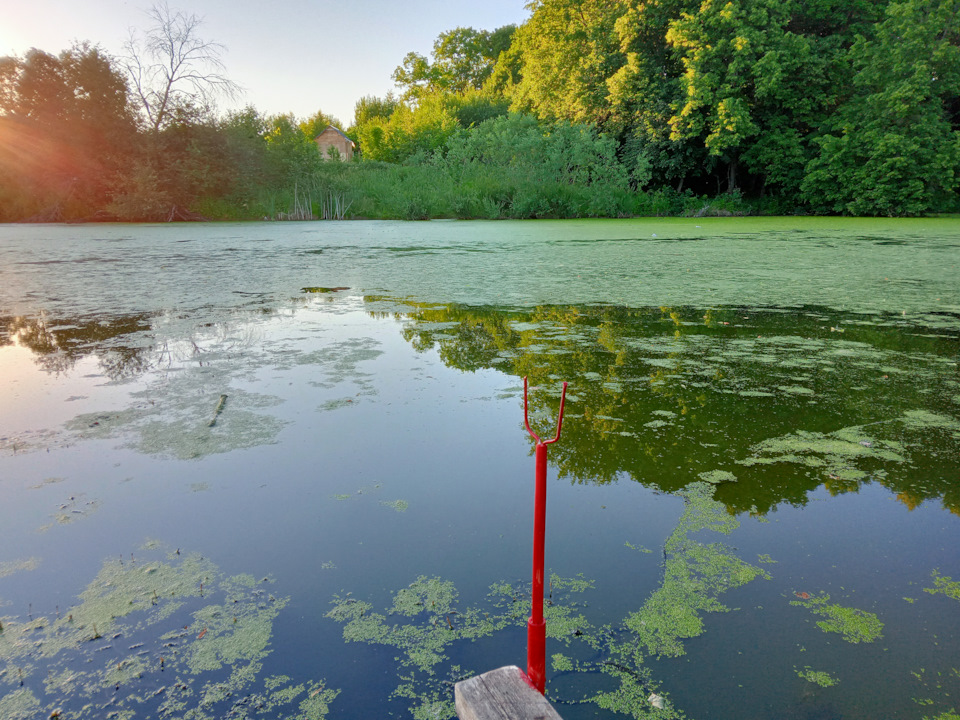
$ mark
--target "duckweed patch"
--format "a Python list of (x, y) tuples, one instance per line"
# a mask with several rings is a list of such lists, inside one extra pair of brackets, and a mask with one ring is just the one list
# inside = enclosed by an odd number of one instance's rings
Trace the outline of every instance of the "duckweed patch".
[(720, 543), (701, 543), (690, 538), (691, 533), (708, 530), (727, 535), (739, 526), (739, 522), (727, 513), (724, 506), (711, 498), (713, 486), (699, 481), (690, 485), (680, 494), (686, 500), (686, 508), (675, 529), (665, 543), (664, 579), (661, 585), (638, 611), (627, 616), (625, 626), (632, 634), (637, 650), (630, 653), (633, 661), (641, 659), (637, 652), (654, 657), (676, 657), (684, 654), (683, 641), (699, 635), (704, 631), (701, 613), (730, 611), (717, 598), (728, 590), (746, 584), (759, 577), (769, 578), (765, 571), (736, 557), (730, 548)]
[(664, 546), (665, 559), (661, 586), (646, 600), (640, 610), (627, 615), (621, 629), (611, 634), (603, 644), (604, 659), (592, 668), (616, 680), (617, 688), (594, 695), (589, 700), (601, 708), (628, 715), (638, 720), (649, 718), (682, 718), (683, 714), (655, 682), (648, 662), (650, 658), (677, 657), (685, 654), (684, 641), (704, 633), (702, 614), (731, 611), (719, 599), (723, 592), (769, 575), (761, 569), (736, 557), (731, 549), (721, 543), (705, 543), (694, 540), (691, 534), (708, 531), (727, 535), (739, 527), (739, 521), (728, 513), (724, 505), (712, 499), (714, 486), (703, 481), (690, 484), (678, 494), (685, 500), (685, 510)]
[(737, 482), (737, 477), (732, 472), (721, 470), (713, 470), (700, 473), (699, 478), (703, 481), (713, 485), (718, 485), (727, 482)]
[[(529, 588), (503, 583), (492, 584), (484, 606), (464, 608), (457, 603), (458, 593), (452, 582), (436, 577), (422, 576), (394, 595), (392, 607), (385, 613), (374, 613), (372, 604), (346, 596), (336, 595), (326, 616), (342, 624), (344, 641), (387, 646), (399, 653), (397, 657), (399, 686), (391, 693), (392, 698), (406, 701), (413, 716), (440, 720), (455, 716), (450, 679), (440, 673), (438, 666), (449, 660), (448, 649), (455, 642), (472, 642), (489, 637), (509, 626), (524, 626), (530, 611)], [(591, 587), (590, 581), (581, 577), (567, 578), (551, 575), (552, 599), (546, 602), (544, 608), (548, 637), (568, 643), (586, 634), (592, 628), (579, 611), (577, 604), (568, 601), (569, 593), (580, 593)], [(446, 675), (469, 677), (472, 673), (454, 665)]]
[(97, 576), (80, 595), (78, 604), (57, 613), (57, 617), (3, 618), (3, 631), (0, 635), (0, 684), (19, 686), (0, 700), (0, 718), (55, 716), (70, 720), (92, 717), (139, 718), (189, 717), (194, 720), (213, 720), (224, 717), (275, 717), (322, 720), (338, 693), (316, 682), (294, 683), (287, 677), (277, 675), (261, 681), (259, 677), (270, 649), (274, 621), (287, 603), (286, 598), (275, 597), (250, 575), (224, 577), (212, 562), (195, 554), (169, 554), (162, 558), (142, 549), (139, 557), (106, 560)]
[(806, 665), (803, 670), (799, 670), (795, 669), (795, 671), (800, 678), (824, 688), (831, 687), (839, 683), (839, 681), (836, 677), (825, 671), (817, 671)]
[(381, 505), (388, 507), (398, 512), (405, 512), (409, 507), (408, 501), (401, 499), (390, 501), (380, 501)]
[(824, 632), (840, 634), (845, 641), (853, 644), (864, 643), (870, 643), (882, 637), (883, 624), (875, 614), (859, 609), (829, 603), (830, 596), (824, 592), (818, 595), (791, 601), (790, 605), (806, 607), (815, 615), (825, 619), (815, 622)]
[(908, 429), (916, 430), (921, 429), (935, 429), (955, 432), (960, 431), (960, 420), (949, 416), (935, 413), (924, 410), (912, 410), (904, 413), (902, 420), (904, 426)]
[[(550, 664), (554, 673), (601, 673), (615, 680), (616, 688), (577, 700), (638, 718), (679, 718), (683, 716), (653, 679), (648, 659), (684, 655), (684, 641), (704, 633), (702, 614), (729, 611), (718, 599), (724, 592), (767, 575), (762, 569), (738, 559), (725, 544), (694, 541), (690, 535), (708, 530), (728, 535), (740, 525), (721, 503), (712, 500), (714, 485), (697, 481), (680, 493), (687, 505), (676, 529), (665, 542), (664, 581), (638, 612), (630, 613), (619, 628), (596, 627), (588, 620), (575, 597), (594, 589), (594, 582), (581, 574), (571, 578), (550, 574), (544, 612), (548, 637), (571, 648), (571, 653), (553, 653)], [(397, 592), (387, 613), (375, 613), (372, 604), (349, 596), (335, 596), (327, 616), (343, 625), (344, 640), (391, 647), (397, 651), (399, 685), (391, 697), (406, 700), (413, 715), (442, 719), (454, 716), (450, 692), (439, 669), (449, 659), (448, 648), (454, 642), (479, 640), (510, 627), (523, 627), (530, 613), (529, 586), (493, 583), (483, 608), (461, 608), (452, 582), (423, 576)], [(596, 660), (578, 660), (575, 646), (588, 648)], [(470, 676), (457, 665), (447, 675)]]
[(40, 702), (29, 689), (20, 688), (7, 694), (0, 698), (0, 716), (8, 720), (35, 720), (41, 712)]
[(940, 575), (936, 569), (932, 573), (934, 584), (934, 588), (924, 588), (924, 592), (931, 594), (942, 594), (952, 599), (960, 601), (960, 581), (954, 581), (951, 577)]
[(736, 461), (743, 466), (766, 465), (780, 463), (793, 463), (812, 470), (828, 481), (828, 488), (844, 487), (844, 482), (858, 483), (870, 475), (864, 466), (880, 469), (883, 463), (902, 463), (906, 461), (903, 445), (896, 441), (879, 439), (867, 433), (862, 426), (852, 426), (830, 433), (800, 431), (776, 438), (763, 441), (752, 448), (753, 456)]
[(18, 572), (35, 570), (39, 565), (40, 561), (37, 557), (33, 557), (23, 560), (8, 561), (0, 562), (0, 579)]

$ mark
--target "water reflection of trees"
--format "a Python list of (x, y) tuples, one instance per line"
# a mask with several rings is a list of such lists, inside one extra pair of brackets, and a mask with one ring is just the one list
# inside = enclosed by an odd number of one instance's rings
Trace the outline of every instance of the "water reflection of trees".
[[(512, 376), (528, 376), (532, 386), (543, 386), (531, 395), (531, 414), (548, 425), (558, 410), (560, 381), (571, 381), (563, 440), (551, 449), (551, 459), (561, 475), (575, 482), (608, 483), (623, 476), (670, 493), (717, 469), (734, 473), (738, 482), (719, 484), (715, 495), (733, 512), (768, 512), (781, 503), (804, 504), (810, 492), (823, 485), (832, 494), (855, 492), (866, 483), (878, 482), (890, 488), (908, 508), (934, 497), (956, 513), (960, 510), (956, 432), (932, 429), (917, 435), (897, 420), (915, 408), (956, 417), (955, 391), (943, 384), (944, 360), (956, 351), (948, 338), (932, 333), (903, 332), (892, 319), (855, 317), (815, 309), (771, 310), (552, 306), (520, 310), (452, 305), (413, 304), (413, 310), (395, 314), (406, 322), (402, 334), (418, 352), (434, 348), (447, 365), (468, 371), (494, 367)], [(780, 455), (753, 462), (758, 447), (799, 432), (809, 433), (813, 449), (803, 458)], [(837, 430), (862, 426), (871, 430), (858, 445), (878, 452), (853, 453), (854, 442), (833, 437)], [(904, 446), (904, 461), (892, 461), (880, 448)], [(817, 443), (834, 453), (846, 446), (849, 457), (817, 454)]]
[(124, 344), (122, 339), (150, 329), (150, 314), (91, 318), (61, 318), (54, 321), (42, 314), (34, 317), (21, 316), (0, 318), (0, 328), (6, 330), (0, 336), (4, 344), (15, 344), (30, 349), (36, 356), (36, 363), (45, 371), (59, 373), (70, 371), (82, 358), (95, 354), (104, 373), (113, 380), (140, 375), (154, 363), (150, 356), (152, 345)]
[(38, 366), (45, 371), (59, 374), (69, 372), (85, 357), (95, 357), (102, 373), (111, 380), (135, 379), (152, 370), (163, 369), (187, 360), (194, 360), (203, 365), (204, 349), (200, 346), (212, 338), (215, 343), (227, 334), (228, 321), (194, 324), (178, 331), (163, 333), (166, 337), (161, 337), (157, 327), (165, 317), (149, 313), (122, 315), (102, 315), (79, 318), (62, 317), (52, 318), (42, 313), (35, 316), (0, 316), (0, 346), (16, 344), (33, 352)]

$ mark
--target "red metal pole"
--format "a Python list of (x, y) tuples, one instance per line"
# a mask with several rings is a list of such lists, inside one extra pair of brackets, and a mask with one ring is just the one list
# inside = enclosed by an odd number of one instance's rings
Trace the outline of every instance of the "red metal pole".
[(528, 621), (528, 666), (527, 673), (532, 683), (541, 694), (545, 692), (545, 648), (546, 626), (543, 614), (544, 586), (544, 547), (545, 543), (547, 446), (541, 442), (536, 445), (535, 498), (533, 544), (532, 588), (531, 615)]
[(542, 695), (545, 690), (545, 649), (546, 625), (543, 614), (544, 576), (544, 560), (546, 505), (547, 445), (557, 442), (561, 431), (567, 385), (564, 381), (556, 434), (552, 440), (542, 441), (530, 427), (528, 416), (528, 403), (527, 378), (524, 377), (524, 414), (527, 431), (536, 440), (535, 461), (535, 494), (532, 581), (531, 615), (528, 621), (528, 649), (527, 674), (530, 681)]

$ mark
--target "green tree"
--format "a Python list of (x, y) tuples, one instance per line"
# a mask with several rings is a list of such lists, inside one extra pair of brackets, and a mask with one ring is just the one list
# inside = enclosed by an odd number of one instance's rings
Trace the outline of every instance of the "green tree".
[(202, 198), (227, 194), (232, 184), (232, 171), (226, 151), (225, 136), (219, 132), (216, 119), (208, 108), (181, 104), (171, 109), (162, 130), (141, 135), (141, 150), (130, 157), (122, 173), (114, 182), (109, 211), (121, 219), (131, 221), (166, 221), (188, 217), (190, 209)]
[(242, 110), (229, 112), (218, 124), (219, 131), (224, 137), (225, 151), (234, 181), (232, 192), (240, 203), (248, 203), (258, 191), (276, 178), (271, 177), (268, 162), (266, 136), (269, 130), (269, 124), (266, 118), (252, 106), (248, 106)]
[(403, 162), (415, 157), (423, 158), (443, 149), (447, 140), (458, 127), (457, 120), (449, 106), (448, 97), (437, 91), (421, 97), (416, 107), (401, 102), (393, 111), (388, 118), (374, 117), (358, 128), (359, 143), (365, 158), (390, 162)]
[(509, 48), (515, 28), (512, 24), (491, 31), (486, 31), (460, 27), (441, 33), (434, 42), (431, 60), (419, 53), (411, 52), (406, 55), (401, 65), (396, 68), (392, 77), (404, 93), (403, 98), (413, 100), (432, 92), (463, 93), (472, 89), (480, 89), (491, 74), (500, 54)]
[(313, 140), (329, 126), (333, 126), (339, 129), (343, 129), (342, 125), (338, 119), (319, 110), (318, 111), (299, 123), (300, 129), (307, 138)]
[(355, 103), (354, 123), (354, 127), (358, 127), (375, 118), (389, 119), (393, 112), (400, 104), (400, 100), (391, 92), (382, 98), (375, 96), (366, 96), (362, 97)]
[(634, 183), (641, 187), (652, 177), (659, 183), (676, 183), (680, 190), (688, 175), (708, 165), (703, 148), (690, 141), (671, 138), (670, 120), (674, 108), (683, 96), (682, 76), (683, 70), (679, 52), (666, 40), (670, 24), (685, 12), (696, 12), (700, 0), (627, 0), (614, 25), (624, 62), (606, 81), (611, 118), (609, 124), (621, 133), (623, 142), (621, 153), (624, 163), (632, 173)]
[(540, 123), (532, 115), (512, 114), (488, 120), (469, 130), (461, 130), (448, 141), (444, 166), (454, 182), (459, 183), (463, 194), (482, 193), (491, 202), (499, 205), (498, 214), (510, 217), (562, 217), (614, 215), (619, 211), (619, 199), (627, 189), (627, 176), (617, 158), (615, 139), (598, 134), (594, 127), (562, 121), (555, 123)]
[(813, 39), (789, 31), (794, 3), (769, 0), (707, 0), (696, 15), (687, 13), (671, 23), (666, 39), (681, 52), (685, 71), (682, 82), (683, 94), (670, 120), (672, 139), (694, 139), (702, 143), (709, 156), (717, 159), (726, 167), (727, 191), (737, 188), (737, 173), (742, 159), (749, 159), (750, 169), (772, 176), (773, 181), (797, 189), (804, 165), (803, 134), (809, 131), (810, 121), (820, 113), (819, 101), (830, 91), (822, 83), (825, 75), (817, 65), (819, 57)]
[(622, 0), (534, 0), (527, 6), (533, 11), (529, 20), (517, 30), (515, 38), (520, 67), (509, 90), (514, 110), (532, 112), (542, 119), (562, 119), (591, 122), (604, 122), (609, 116), (606, 81), (623, 64), (624, 59), (615, 31), (615, 25), (623, 6)]
[(284, 184), (290, 186), (305, 180), (317, 170), (322, 162), (318, 149), (312, 138), (307, 137), (292, 114), (274, 116), (268, 119), (265, 137), (269, 162), (276, 177)]
[[(16, 197), (17, 211), (52, 212), (50, 219), (81, 216), (94, 213), (106, 200), (109, 185), (135, 145), (136, 129), (124, 79), (115, 62), (98, 47), (81, 42), (56, 56), (33, 48), (23, 58), (9, 57), (0, 59), (0, 117), (3, 141), (0, 145), (0, 180), (5, 186), (3, 193), (9, 203)], [(1, 212), (6, 220), (21, 218)]]
[(955, 109), (960, 106), (960, 2), (956, 0), (907, 0), (891, 4), (873, 39), (860, 38), (850, 51), (855, 73), (853, 94), (828, 125), (828, 132), (817, 140), (821, 152), (809, 164), (803, 186), (804, 195), (818, 210), (863, 215), (914, 215), (940, 208), (957, 207), (960, 182), (960, 125)]

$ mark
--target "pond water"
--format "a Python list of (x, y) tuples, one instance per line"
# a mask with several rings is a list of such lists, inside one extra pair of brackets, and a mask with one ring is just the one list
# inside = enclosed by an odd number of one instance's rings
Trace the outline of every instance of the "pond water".
[(550, 449), (546, 558), (549, 582), (547, 694), (565, 718), (955, 718), (960, 702), (960, 226), (957, 220), (707, 219), (630, 221), (228, 224), (161, 226), (2, 226), (0, 239), (0, 718), (450, 718), (455, 680), (508, 664), (525, 665), (534, 471), (533, 445), (523, 426), (523, 376), (530, 379), (531, 422), (542, 435), (552, 434), (563, 381), (570, 382), (562, 436)]

